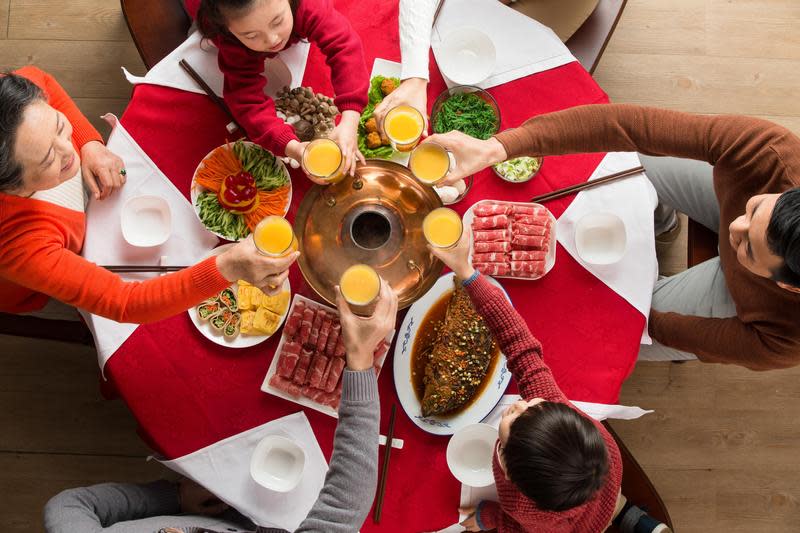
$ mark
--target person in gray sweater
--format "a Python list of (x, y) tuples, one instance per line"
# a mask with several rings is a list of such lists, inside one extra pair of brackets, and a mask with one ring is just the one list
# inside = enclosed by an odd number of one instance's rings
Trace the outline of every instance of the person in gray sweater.
[[(397, 297), (386, 282), (382, 282), (380, 298), (372, 317), (363, 318), (353, 314), (337, 289), (337, 300), (346, 350), (347, 367), (343, 375), (342, 395), (329, 470), (318, 498), (297, 532), (351, 533), (357, 531), (363, 523), (373, 502), (377, 481), (379, 422), (380, 412), (376, 376), (373, 366), (373, 352), (379, 342), (393, 329), (397, 312)], [(275, 533), (283, 530), (259, 528), (215, 498), (210, 492), (188, 480), (176, 484), (161, 480), (147, 484), (108, 483), (66, 490), (52, 498), (46, 505), (44, 511), (45, 530), (49, 533), (225, 533), (252, 531), (259, 533)]]

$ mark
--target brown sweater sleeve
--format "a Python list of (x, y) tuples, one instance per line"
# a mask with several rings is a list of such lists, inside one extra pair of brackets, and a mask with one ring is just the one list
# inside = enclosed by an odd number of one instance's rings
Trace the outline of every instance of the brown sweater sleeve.
[(711, 164), (738, 169), (738, 176), (747, 175), (748, 169), (759, 172), (778, 172), (779, 159), (769, 145), (788, 133), (786, 129), (764, 120), (734, 115), (700, 115), (649, 107), (621, 104), (604, 104), (581, 106), (531, 118), (519, 127), (501, 132), (496, 137), (505, 148), (509, 158), (527, 155), (559, 155), (563, 154), (620, 151), (635, 151), (654, 156), (672, 156), (705, 161)]
[(799, 363), (795, 354), (800, 353), (800, 346), (796, 342), (781, 337), (743, 322), (736, 317), (726, 318), (711, 318), (683, 315), (676, 313), (667, 313), (651, 310), (649, 321), (649, 331), (652, 337), (673, 348), (695, 354), (701, 361), (708, 362), (740, 365), (753, 370), (767, 370), (793, 367)]

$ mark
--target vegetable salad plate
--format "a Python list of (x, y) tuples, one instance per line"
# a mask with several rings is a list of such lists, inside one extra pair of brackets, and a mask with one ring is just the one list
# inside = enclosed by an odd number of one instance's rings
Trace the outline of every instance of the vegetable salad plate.
[[(438, 415), (424, 415), (421, 395), (423, 363), (430, 360), (428, 348), (432, 344), (430, 339), (437, 337), (444, 326), (440, 320), (447, 305), (450, 313), (448, 295), (454, 295), (454, 273), (448, 273), (438, 279), (431, 289), (411, 306), (401, 326), (395, 349), (393, 365), (396, 390), (402, 407), (414, 424), (429, 433), (440, 435), (451, 435), (461, 428), (481, 421), (492, 411), (500, 400), (511, 380), (511, 372), (507, 369), (505, 356), (496, 349), (484, 375), (468, 401), (461, 406), (447, 413)], [(502, 289), (498, 282), (489, 277), (491, 283)]]
[[(282, 325), (288, 313), (291, 290), (288, 278), (283, 285), (283, 289), (279, 295), (272, 297), (267, 296), (258, 289), (242, 281), (238, 281), (219, 293), (187, 311), (193, 324), (204, 337), (221, 346), (233, 348), (247, 348), (261, 343), (270, 338)], [(227, 244), (213, 249), (208, 257), (218, 255), (235, 244)]]
[(289, 173), (283, 162), (265, 149), (249, 141), (238, 140), (215, 148), (200, 162), (193, 176), (190, 192), (192, 204), (199, 219), (210, 232), (228, 241), (238, 241), (247, 237), (259, 221), (270, 215), (285, 216), (291, 203), (292, 189)]

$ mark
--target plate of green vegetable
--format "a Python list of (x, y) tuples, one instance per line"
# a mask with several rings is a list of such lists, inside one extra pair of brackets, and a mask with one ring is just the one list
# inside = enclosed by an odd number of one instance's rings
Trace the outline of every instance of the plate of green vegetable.
[(524, 156), (507, 160), (503, 162), (493, 165), (494, 172), (503, 180), (513, 183), (523, 183), (528, 181), (534, 177), (539, 171), (543, 162), (543, 157), (535, 157)]
[(194, 174), (190, 191), (191, 202), (199, 219), (210, 232), (226, 240), (238, 241), (247, 237), (258, 222), (269, 215), (285, 216), (291, 203), (292, 191), (291, 180), (285, 164), (266, 149), (249, 141), (238, 140), (215, 148), (200, 162)]
[(487, 92), (477, 87), (461, 85), (446, 90), (439, 95), (434, 103), (431, 113), (431, 125), (434, 133), (445, 133), (456, 130), (479, 139), (486, 140), (499, 131), (501, 118), (499, 108), (494, 98)]
[(382, 134), (374, 116), (374, 108), (387, 96), (401, 84), (400, 78), (378, 75), (371, 79), (368, 94), (368, 102), (361, 115), (358, 130), (358, 143), (359, 149), (365, 158), (390, 159), (394, 153), (387, 137)]

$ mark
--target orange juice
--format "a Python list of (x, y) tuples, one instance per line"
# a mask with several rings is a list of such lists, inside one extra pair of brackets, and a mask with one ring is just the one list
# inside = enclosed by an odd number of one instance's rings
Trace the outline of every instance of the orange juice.
[(429, 213), (423, 221), (423, 232), (426, 239), (432, 246), (439, 248), (449, 248), (454, 246), (458, 242), (461, 237), (463, 229), (461, 218), (456, 212), (448, 208), (437, 208)]
[(336, 182), (344, 176), (341, 168), (344, 160), (341, 150), (337, 143), (329, 139), (317, 139), (308, 144), (304, 151), (302, 159), (303, 170), (308, 174), (313, 177), (325, 180), (332, 183)]
[(425, 122), (423, 117), (418, 110), (410, 106), (402, 105), (394, 108), (388, 112), (384, 120), (384, 130), (393, 148), (399, 151), (409, 151), (414, 148), (419, 141), (423, 132)]
[(416, 178), (425, 184), (432, 185), (444, 178), (448, 173), (450, 166), (450, 158), (448, 153), (441, 145), (429, 142), (417, 146), (411, 154), (409, 161), (409, 167)]
[(254, 242), (259, 252), (265, 255), (278, 257), (288, 254), (297, 249), (297, 242), (291, 225), (286, 219), (276, 216), (268, 216), (258, 223), (254, 231)]
[(365, 264), (355, 264), (347, 269), (341, 276), (339, 285), (343, 296), (348, 303), (355, 307), (354, 312), (363, 311), (365, 306), (369, 306), (377, 299), (380, 292), (380, 277), (373, 268)]

